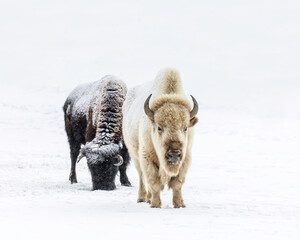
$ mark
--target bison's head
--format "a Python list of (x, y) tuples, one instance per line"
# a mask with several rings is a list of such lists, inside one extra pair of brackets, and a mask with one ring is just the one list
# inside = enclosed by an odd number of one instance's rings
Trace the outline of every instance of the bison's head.
[(96, 139), (92, 140), (94, 141), (89, 142), (81, 148), (79, 157), (78, 158), (78, 162), (81, 158), (86, 157), (89, 169), (91, 173), (92, 180), (93, 186), (93, 190), (112, 190), (116, 188), (114, 181), (117, 171), (117, 166), (119, 166), (123, 163), (123, 159), (121, 155), (122, 144), (112, 144), (102, 145), (98, 143)]
[(196, 124), (198, 120), (196, 117), (198, 110), (198, 106), (197, 102), (193, 96), (191, 96), (194, 104), (193, 108), (191, 111), (189, 102), (181, 97), (176, 95), (166, 95), (154, 100), (150, 109), (149, 103), (151, 96), (151, 94), (145, 102), (144, 107), (145, 112), (152, 125), (152, 129), (151, 131), (153, 144), (161, 166), (162, 166), (169, 175), (173, 176), (177, 175), (182, 164), (185, 158), (188, 145), (189, 137), (191, 138), (190, 128)]
[(107, 162), (109, 162), (115, 166), (119, 166), (123, 164), (123, 159), (121, 155), (120, 156), (120, 152), (122, 148), (122, 144), (116, 144), (100, 145), (94, 141), (90, 141), (92, 142), (89, 142), (81, 148), (78, 158), (77, 162), (78, 162), (84, 157), (86, 157), (88, 164), (92, 165)]

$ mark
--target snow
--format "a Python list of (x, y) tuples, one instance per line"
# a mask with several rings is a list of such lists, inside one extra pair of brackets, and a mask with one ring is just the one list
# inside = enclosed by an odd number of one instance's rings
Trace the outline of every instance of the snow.
[[(110, 75), (106, 75), (99, 80), (94, 82), (82, 84), (76, 87), (68, 96), (66, 101), (68, 102), (67, 113), (73, 116), (89, 116), (89, 110), (91, 105), (95, 114), (93, 114), (93, 123), (96, 127), (96, 122), (99, 115), (99, 108), (98, 103), (106, 100), (100, 96), (107, 96), (103, 94), (108, 88), (114, 90), (119, 90), (119, 95), (116, 94), (116, 97), (119, 98), (125, 96), (127, 91), (126, 85), (122, 80), (115, 76)], [(71, 111), (70, 109), (70, 105), (74, 104)], [(119, 101), (124, 101), (123, 99), (119, 99)]]
[[(88, 2), (78, 1), (21, 1), (13, 0), (1, 3), (0, 12), (1, 37), (0, 42), (0, 115), (0, 233), (1, 239), (94, 239), (98, 238), (127, 239), (256, 239), (295, 240), (300, 238), (300, 94), (299, 44), (300, 38), (299, 1), (213, 1), (128, 1)], [(151, 209), (147, 203), (137, 203), (138, 177), (132, 162), (128, 174), (133, 187), (124, 187), (116, 180), (117, 191), (89, 191), (92, 187), (90, 176), (84, 158), (77, 166), (78, 184), (69, 184), (68, 177), (70, 168), (69, 149), (64, 128), (62, 106), (69, 93), (79, 84), (94, 81), (107, 74), (119, 76), (129, 87), (152, 80), (160, 69), (167, 66), (174, 67), (180, 71), (186, 92), (192, 94), (199, 102), (199, 122), (196, 126), (193, 161), (183, 188), (183, 196), (187, 207), (183, 209), (173, 209), (171, 192), (166, 190), (162, 194), (162, 209)]]

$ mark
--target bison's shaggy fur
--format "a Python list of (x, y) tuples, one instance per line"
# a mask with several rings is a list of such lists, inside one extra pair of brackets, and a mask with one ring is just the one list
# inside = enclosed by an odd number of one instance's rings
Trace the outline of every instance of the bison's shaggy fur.
[[(77, 183), (76, 170), (76, 161), (85, 155), (91, 173), (93, 185), (93, 189), (111, 190), (115, 188), (115, 177), (119, 169), (120, 173), (120, 180), (122, 185), (130, 186), (130, 183), (126, 174), (126, 170), (130, 160), (128, 151), (123, 141), (122, 130), (122, 107), (125, 97), (127, 91), (126, 86), (121, 80), (113, 76), (107, 75), (100, 80), (95, 82), (79, 86), (73, 90), (66, 100), (63, 107), (65, 122), (65, 127), (70, 145), (71, 165), (70, 179), (71, 183)], [(118, 163), (122, 163), (119, 159), (123, 159), (123, 164), (120, 167), (114, 166)]]
[[(193, 127), (199, 120), (195, 117), (198, 107), (196, 100), (193, 97), (194, 107), (192, 111), (190, 103), (183, 91), (182, 85), (179, 73), (173, 69), (164, 69), (158, 75), (155, 81), (135, 88), (129, 91), (123, 106), (123, 132), (126, 145), (138, 171), (140, 179), (138, 202), (151, 202), (151, 207), (161, 207), (160, 192), (166, 184), (173, 190), (173, 205), (177, 208), (185, 206), (182, 196), (181, 191), (191, 160), (191, 150), (193, 139)], [(152, 99), (152, 103), (148, 104), (150, 99)]]

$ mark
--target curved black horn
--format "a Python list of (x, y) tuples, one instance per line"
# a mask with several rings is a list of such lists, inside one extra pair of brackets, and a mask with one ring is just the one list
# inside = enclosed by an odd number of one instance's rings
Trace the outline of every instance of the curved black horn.
[(193, 119), (196, 115), (198, 111), (198, 104), (195, 98), (191, 95), (191, 97), (193, 101), (194, 106), (190, 113), (190, 119)]
[(148, 98), (146, 100), (144, 104), (144, 109), (146, 114), (149, 118), (150, 120), (154, 121), (154, 112), (150, 109), (149, 104), (150, 99), (152, 95), (151, 93)]

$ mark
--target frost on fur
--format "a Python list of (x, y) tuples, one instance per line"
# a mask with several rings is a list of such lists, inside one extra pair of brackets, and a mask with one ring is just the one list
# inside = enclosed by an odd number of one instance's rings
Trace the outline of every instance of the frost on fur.
[(126, 173), (126, 169), (129, 162), (129, 155), (126, 147), (123, 143), (122, 126), (122, 106), (126, 95), (127, 89), (125, 83), (121, 80), (114, 76), (108, 75), (98, 81), (81, 85), (73, 90), (67, 99), (63, 107), (65, 115), (65, 125), (71, 151), (71, 168), (70, 179), (71, 183), (77, 182), (75, 169), (76, 165), (76, 160), (86, 157), (92, 175), (93, 185), (93, 189), (103, 189), (110, 190), (115, 188), (114, 181), (115, 176), (118, 170), (120, 171), (121, 184), (126, 185), (130, 185)]
[(106, 145), (102, 145), (93, 141), (87, 143), (81, 147), (80, 154), (77, 162), (79, 162), (81, 158), (85, 156), (87, 160), (88, 164), (94, 164), (101, 163), (108, 160), (113, 158), (119, 154), (122, 149), (123, 145), (122, 143), (118, 144), (111, 143)]

